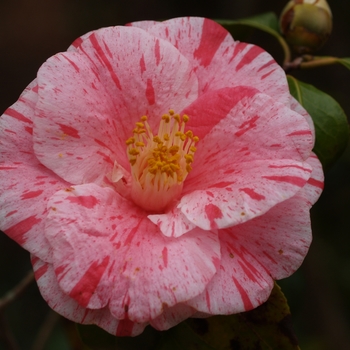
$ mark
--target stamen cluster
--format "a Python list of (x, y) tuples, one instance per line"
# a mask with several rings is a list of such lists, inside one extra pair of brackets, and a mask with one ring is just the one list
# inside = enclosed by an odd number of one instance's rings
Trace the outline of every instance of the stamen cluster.
[(126, 141), (128, 158), (131, 165), (132, 181), (136, 181), (141, 186), (142, 190), (149, 192), (150, 189), (160, 194), (166, 195), (166, 193), (172, 186), (177, 186), (183, 182), (192, 168), (191, 165), (194, 160), (194, 154), (196, 150), (195, 144), (199, 141), (198, 137), (193, 135), (191, 130), (185, 131), (185, 124), (189, 121), (189, 117), (186, 115), (181, 116), (170, 109), (169, 113), (162, 116), (157, 135), (154, 135), (148, 122), (147, 116), (141, 117), (140, 121), (136, 122), (136, 126), (133, 131), (133, 136)]

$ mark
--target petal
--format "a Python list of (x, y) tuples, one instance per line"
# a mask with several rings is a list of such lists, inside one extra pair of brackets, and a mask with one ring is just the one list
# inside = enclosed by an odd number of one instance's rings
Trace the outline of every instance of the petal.
[(51, 209), (47, 219), (46, 234), (53, 250), (53, 263), (59, 284), (63, 291), (78, 302), (81, 306), (93, 309), (102, 308), (109, 305), (112, 315), (118, 319), (127, 318), (134, 322), (143, 323), (155, 318), (161, 314), (165, 308), (173, 306), (201, 293), (215, 272), (220, 260), (220, 249), (217, 234), (210, 231), (205, 232), (197, 228), (178, 239), (164, 237), (156, 226), (147, 219), (146, 214), (109, 188), (102, 188), (93, 184), (76, 186), (72, 192), (59, 191), (48, 202)]
[(151, 20), (143, 20), (145, 21), (141, 21), (133, 22), (125, 25), (128, 26), (136, 27), (146, 30), (148, 29), (156, 24), (160, 23), (159, 22)]
[(137, 28), (112, 27), (99, 30), (84, 38), (74, 50), (51, 57), (38, 72), (39, 92), (39, 99), (36, 110), (34, 137), (36, 154), (42, 163), (63, 178), (74, 184), (93, 182), (101, 184), (112, 170), (115, 160), (124, 168), (130, 168), (127, 160), (125, 142), (132, 134), (134, 123), (147, 113), (151, 127), (159, 124), (160, 117), (171, 108), (182, 109), (197, 97), (198, 89), (197, 79), (187, 59), (168, 42), (156, 38)]
[[(303, 161), (309, 157), (314, 143), (312, 132), (305, 116), (295, 112), (264, 94), (252, 88), (242, 86), (234, 88), (225, 88), (203, 95), (183, 111), (190, 119), (186, 127), (192, 130), (194, 134), (199, 136), (200, 140), (198, 144), (192, 171), (188, 178), (195, 177), (204, 170), (198, 163), (207, 169), (208, 163), (216, 163), (214, 168), (222, 167), (219, 162), (227, 164), (227, 159), (233, 159), (228, 163), (235, 164), (260, 159), (288, 158)], [(217, 175), (213, 172), (213, 176)]]
[(175, 326), (181, 322), (187, 319), (196, 313), (196, 310), (189, 306), (181, 303), (170, 308), (166, 308), (161, 315), (150, 321), (151, 326), (158, 330), (166, 330), (170, 328)]
[(223, 228), (235, 225), (244, 222), (263, 214), (275, 205), (295, 195), (306, 183), (310, 176), (312, 168), (305, 162), (303, 163), (290, 160), (267, 160), (265, 161), (257, 161), (237, 164), (236, 169), (231, 175), (230, 180), (226, 182), (221, 180), (220, 173), (217, 174), (217, 182), (212, 184), (206, 189), (197, 190), (182, 197), (178, 207), (186, 216), (188, 220), (205, 230)]
[(148, 323), (139, 324), (126, 320), (119, 321), (112, 316), (108, 308), (105, 308), (97, 310), (92, 310), (81, 306), (73, 299), (64, 293), (60, 288), (57, 282), (56, 276), (52, 265), (44, 262), (32, 255), (32, 262), (38, 286), (43, 297), (51, 308), (61, 315), (75, 322), (83, 324), (95, 324), (102, 328), (113, 335), (122, 336), (135, 336), (141, 334)]
[(171, 43), (190, 61), (196, 71), (199, 81), (199, 88), (201, 93), (217, 89), (242, 85), (254, 87), (284, 104), (289, 106), (289, 89), (284, 71), (267, 52), (257, 46), (234, 41), (229, 33), (221, 26), (212, 20), (192, 17), (177, 18), (162, 22), (145, 29), (150, 33)]
[(190, 231), (196, 227), (196, 225), (189, 221), (179, 208), (173, 207), (170, 211), (164, 214), (156, 214), (148, 215), (149, 220), (157, 225), (163, 234), (168, 237), (179, 237), (184, 234)]
[(17, 102), (5, 111), (1, 117), (0, 138), (0, 172), (1, 180), (0, 203), (1, 230), (31, 253), (46, 261), (50, 261), (50, 247), (43, 233), (47, 199), (54, 193), (68, 185), (40, 163), (35, 156), (33, 150), (32, 134), (34, 110), (37, 99), (37, 85), (35, 80), (24, 91)]
[(303, 261), (308, 251), (312, 239), (309, 209), (322, 191), (323, 179), (322, 167), (314, 155), (307, 160), (313, 167), (313, 172), (308, 182), (295, 196), (275, 206), (263, 215), (231, 228), (219, 231), (222, 258), (220, 268), (204, 292), (186, 304), (208, 314), (230, 314), (249, 310), (263, 303), (268, 297), (273, 286), (273, 280), (285, 278), (293, 274)]

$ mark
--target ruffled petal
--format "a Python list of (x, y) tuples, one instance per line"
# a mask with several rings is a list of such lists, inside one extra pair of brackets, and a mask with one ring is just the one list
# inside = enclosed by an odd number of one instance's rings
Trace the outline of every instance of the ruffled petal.
[(312, 170), (311, 166), (307, 163), (296, 162), (292, 160), (268, 160), (264, 161), (256, 161), (238, 164), (235, 171), (232, 172), (230, 181), (226, 182), (221, 180), (219, 172), (216, 183), (211, 183), (210, 187), (204, 190), (197, 190), (182, 197), (178, 206), (190, 221), (205, 230), (219, 229), (235, 225), (239, 223), (245, 222), (263, 214), (275, 205), (293, 196), (305, 185), (309, 178)]
[(184, 234), (190, 231), (196, 227), (196, 225), (189, 221), (186, 217), (181, 211), (180, 209), (175, 206), (171, 210), (164, 214), (156, 214), (148, 215), (149, 220), (157, 225), (162, 233), (168, 237), (179, 237)]
[(2, 190), (0, 192), (0, 205), (1, 228), (6, 234), (30, 252), (38, 256), (45, 261), (50, 261), (50, 250), (48, 242), (42, 233), (44, 228), (44, 219), (46, 215), (46, 204), (48, 199), (52, 194), (68, 185), (40, 163), (34, 155), (32, 137), (34, 110), (37, 99), (37, 84), (34, 80), (22, 94), (17, 102), (5, 111), (1, 117), (0, 140), (1, 153), (0, 170)]
[(150, 321), (150, 323), (155, 329), (160, 330), (166, 330), (170, 328), (175, 326), (181, 322), (184, 321), (195, 314), (196, 310), (189, 306), (181, 303), (180, 303), (170, 308), (166, 308), (161, 315)]
[(113, 317), (107, 307), (102, 309), (94, 310), (83, 307), (61, 290), (57, 282), (56, 276), (52, 265), (44, 262), (32, 255), (32, 262), (35, 275), (40, 292), (45, 300), (51, 308), (61, 315), (75, 322), (83, 324), (95, 324), (113, 335), (120, 336), (136, 336), (143, 332), (144, 328), (148, 325), (144, 323), (141, 324), (132, 322), (129, 320), (118, 320)]
[(94, 182), (100, 184), (104, 182), (108, 183), (105, 178), (112, 170), (115, 161), (123, 167), (128, 168), (125, 142), (131, 135), (136, 122), (145, 114), (149, 116), (149, 124), (153, 126), (158, 125), (162, 115), (172, 108), (180, 110), (197, 98), (198, 90), (197, 79), (187, 59), (169, 43), (150, 35), (138, 28), (110, 27), (93, 32), (71, 51), (55, 55), (46, 62), (38, 72), (39, 98), (36, 108), (36, 113), (34, 133), (35, 151), (37, 156), (42, 163), (64, 179), (74, 184)]
[(220, 25), (210, 19), (191, 17), (171, 19), (143, 29), (150, 33), (171, 43), (192, 63), (199, 80), (199, 89), (201, 93), (226, 87), (231, 87), (243, 85), (254, 87), (260, 91), (272, 97), (277, 101), (289, 106), (289, 89), (284, 71), (275, 61), (272, 56), (258, 46), (234, 41), (229, 33)]
[(205, 292), (187, 303), (201, 312), (209, 314), (227, 314), (243, 312), (252, 309), (264, 302), (268, 297), (273, 286), (273, 280), (285, 278), (294, 273), (304, 260), (312, 240), (310, 217), (309, 210), (322, 191), (323, 183), (322, 167), (316, 157), (312, 156), (307, 160), (313, 167), (312, 175), (306, 185), (293, 197), (283, 202), (278, 204), (266, 213), (243, 224), (219, 231), (222, 257), (220, 269), (209, 284)]
[[(225, 88), (203, 95), (183, 111), (191, 118), (185, 126), (200, 138), (197, 148), (193, 169), (188, 178), (195, 178), (202, 172), (208, 173), (207, 166), (213, 163), (213, 169), (218, 169), (232, 165), (234, 167), (238, 163), (261, 159), (292, 159), (303, 161), (309, 157), (314, 143), (312, 131), (305, 116), (295, 112), (255, 89), (250, 87), (241, 86), (234, 88)], [(216, 172), (210, 173), (216, 178)]]
[(108, 305), (113, 316), (119, 319), (129, 319), (134, 322), (143, 323), (158, 316), (166, 309), (200, 294), (215, 273), (220, 261), (220, 248), (217, 233), (197, 228), (178, 239), (164, 237), (156, 226), (148, 220), (144, 212), (109, 188), (102, 188), (93, 184), (74, 187), (71, 192), (59, 191), (49, 201), (50, 212), (47, 219), (46, 234), (53, 250), (53, 264), (59, 285), (64, 292), (84, 307), (92, 309), (104, 308)]

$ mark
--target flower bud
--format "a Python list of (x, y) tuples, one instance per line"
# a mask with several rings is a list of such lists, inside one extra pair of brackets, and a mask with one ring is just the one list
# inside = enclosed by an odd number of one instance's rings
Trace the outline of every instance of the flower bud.
[(291, 0), (286, 5), (280, 17), (280, 27), (282, 33), (293, 50), (299, 54), (312, 53), (317, 50), (327, 41), (332, 29), (332, 14), (329, 6), (326, 0)]

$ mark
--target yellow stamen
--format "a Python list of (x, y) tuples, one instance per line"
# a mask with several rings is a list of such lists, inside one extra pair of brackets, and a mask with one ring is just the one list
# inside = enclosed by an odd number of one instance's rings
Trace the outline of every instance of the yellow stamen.
[(189, 122), (189, 117), (186, 115), (181, 116), (170, 109), (168, 114), (164, 114), (161, 118), (157, 134), (154, 135), (148, 122), (148, 116), (142, 116), (139, 121), (135, 123), (135, 127), (133, 131), (134, 135), (126, 140), (128, 158), (131, 165), (132, 183), (131, 195), (136, 204), (149, 211), (162, 211), (174, 200), (180, 195), (183, 183), (189, 173), (192, 169), (191, 165), (194, 160), (194, 154), (196, 150), (195, 144), (199, 141), (198, 137), (193, 135), (191, 130), (185, 131), (185, 123)]

